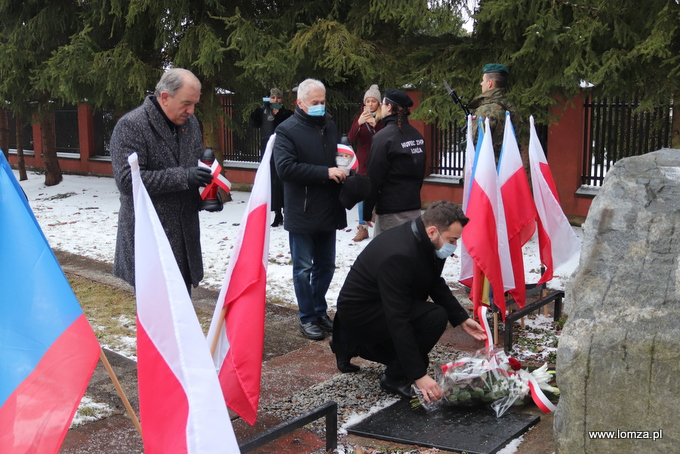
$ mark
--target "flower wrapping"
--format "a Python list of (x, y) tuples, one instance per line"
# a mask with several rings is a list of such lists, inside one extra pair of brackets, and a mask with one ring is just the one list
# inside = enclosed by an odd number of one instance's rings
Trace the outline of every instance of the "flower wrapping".
[(531, 374), (525, 370), (521, 369), (521, 364), (516, 359), (508, 357), (503, 350), (487, 347), (476, 352), (473, 356), (467, 357), (442, 365), (435, 373), (435, 378), (443, 392), (443, 398), (436, 402), (426, 402), (418, 388), (414, 386), (418, 401), (414, 402), (414, 406), (422, 405), (427, 411), (432, 411), (444, 406), (468, 406), (489, 405), (496, 412), (496, 416), (501, 417), (513, 404), (522, 404), (524, 399), (530, 391), (529, 383)]

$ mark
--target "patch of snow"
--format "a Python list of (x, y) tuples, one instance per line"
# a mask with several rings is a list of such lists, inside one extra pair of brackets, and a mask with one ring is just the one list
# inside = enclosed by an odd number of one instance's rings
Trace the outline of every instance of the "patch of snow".
[[(45, 187), (43, 174), (29, 173), (29, 179), (20, 183), (28, 197), (30, 205), (51, 247), (113, 264), (119, 208), (119, 193), (112, 177), (65, 175), (62, 182), (55, 186)], [(216, 213), (200, 212), (201, 236), (205, 274), (202, 286), (218, 291), (222, 284), (249, 195), (248, 192), (232, 191), (232, 201), (225, 204), (223, 211)], [(292, 270), (288, 234), (283, 227), (270, 228), (269, 260), (267, 274), (267, 288), (269, 299), (281, 305), (297, 307), (292, 280)], [(370, 240), (359, 242), (352, 241), (358, 224), (358, 213), (356, 207), (348, 212), (348, 228), (337, 231), (336, 256), (336, 270), (326, 296), (329, 308), (334, 310), (340, 289), (353, 262)], [(536, 282), (540, 276), (540, 261), (536, 235), (524, 246), (524, 258), (527, 283)], [(561, 291), (578, 264), (578, 257), (555, 271), (555, 278), (548, 283), (550, 287)], [(452, 288), (459, 288), (460, 261), (454, 258), (447, 260), (442, 275)], [(576, 235), (582, 238), (581, 228), (575, 227)], [(372, 228), (368, 228), (372, 237)]]

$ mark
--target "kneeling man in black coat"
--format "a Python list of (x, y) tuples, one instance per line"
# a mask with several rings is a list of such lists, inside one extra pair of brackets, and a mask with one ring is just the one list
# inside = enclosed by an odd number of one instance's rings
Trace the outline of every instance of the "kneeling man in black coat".
[(407, 397), (411, 397), (411, 384), (415, 383), (427, 400), (438, 401), (442, 396), (442, 391), (434, 379), (427, 375), (428, 355), (445, 330), (447, 321), (454, 326), (459, 326), (478, 341), (486, 338), (482, 327), (470, 318), (454, 296), (441, 275), (446, 258), (452, 255), (468, 219), (458, 205), (447, 201), (440, 201), (431, 205), (420, 218), (389, 230), (373, 239), (359, 255), (348, 274), (338, 298), (333, 339), (331, 345), (336, 354), (339, 369), (344, 372), (355, 372), (359, 368), (348, 361), (355, 355), (387, 365), (379, 384), (384, 390)]

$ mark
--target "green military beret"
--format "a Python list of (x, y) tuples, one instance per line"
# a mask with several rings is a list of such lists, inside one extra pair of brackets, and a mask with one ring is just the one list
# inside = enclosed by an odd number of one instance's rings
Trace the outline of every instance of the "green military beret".
[(509, 72), (506, 66), (502, 65), (503, 64), (489, 63), (491, 64), (486, 64), (483, 68), (483, 74), (494, 72), (500, 72), (505, 73), (507, 77), (509, 73)]

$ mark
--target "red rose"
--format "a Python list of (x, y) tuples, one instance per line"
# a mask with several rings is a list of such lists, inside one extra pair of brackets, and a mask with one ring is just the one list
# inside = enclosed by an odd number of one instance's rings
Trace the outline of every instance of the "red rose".
[(508, 360), (509, 363), (511, 368), (515, 371), (517, 371), (521, 369), (522, 367), (521, 363), (517, 360), (516, 359), (511, 357)]

